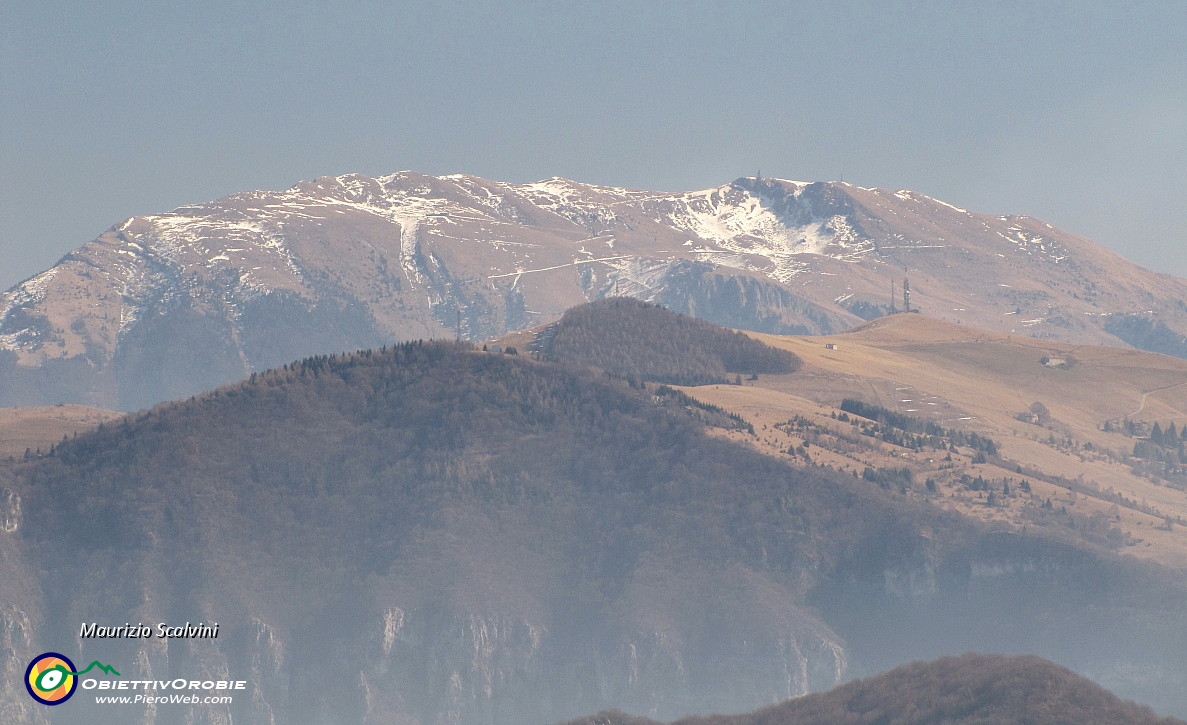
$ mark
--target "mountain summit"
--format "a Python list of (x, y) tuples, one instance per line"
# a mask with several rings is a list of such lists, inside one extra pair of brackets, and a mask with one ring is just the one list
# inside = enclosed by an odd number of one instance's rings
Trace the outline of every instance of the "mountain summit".
[(774, 333), (831, 333), (908, 305), (938, 317), (1002, 331), (1084, 343), (1128, 344), (1184, 355), (1187, 283), (1131, 264), (1091, 242), (1030, 218), (978, 215), (915, 192), (748, 177), (712, 189), (673, 193), (605, 187), (557, 178), (514, 185), (465, 175), (432, 176), (402, 172), (376, 178), (353, 175), (320, 178), (279, 192), (251, 191), (161, 214), (129, 218), (0, 297), (0, 405), (72, 402), (131, 409), (197, 392), (300, 356), (417, 338), (450, 337), (477, 340), (551, 321), (572, 305), (608, 296), (631, 296), (731, 327)]

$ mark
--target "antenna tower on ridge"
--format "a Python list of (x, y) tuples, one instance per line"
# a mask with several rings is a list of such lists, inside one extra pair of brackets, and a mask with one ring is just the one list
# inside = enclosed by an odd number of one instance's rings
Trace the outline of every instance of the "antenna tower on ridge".
[(904, 312), (911, 312), (912, 310), (910, 303), (910, 289), (909, 280), (906, 276), (906, 269), (904, 269), (903, 301), (904, 308)]

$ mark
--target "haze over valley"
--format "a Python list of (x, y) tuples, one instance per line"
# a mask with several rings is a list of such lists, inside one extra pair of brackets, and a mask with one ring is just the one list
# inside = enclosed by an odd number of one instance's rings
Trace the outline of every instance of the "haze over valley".
[[(1182, 713), (1184, 685), (1183, 484), (1121, 454), (1139, 433), (1101, 431), (1087, 424), (1138, 397), (1157, 421), (1179, 410), (1174, 391), (1138, 392), (1187, 366), (1174, 358), (1117, 348), (1075, 347), (1075, 366), (1050, 366), (1065, 344), (1014, 338), (900, 313), (833, 337), (745, 336), (629, 298), (610, 298), (568, 312), (556, 323), (475, 346), (462, 342), (411, 342), (356, 353), (311, 356), (188, 400), (160, 405), (49, 444), (0, 468), (4, 504), (4, 720), (8, 722), (186, 722), (556, 722), (612, 708), (661, 721), (711, 711), (741, 713), (920, 659), (969, 650), (1028, 652), (1055, 660), (1163, 713)], [(119, 662), (126, 677), (147, 680), (200, 676), (243, 678), (250, 694), (223, 705), (188, 708), (99, 706), (82, 698), (49, 712), (23, 695), (20, 674), (31, 657), (48, 649), (84, 661)], [(78, 622), (219, 622), (215, 640), (86, 640), (74, 638)], [(1087, 439), (1099, 443), (1102, 469), (1117, 470), (1109, 491), (1095, 479), (1070, 477)], [(1119, 381), (1114, 398), (1071, 395), (1099, 375)], [(1009, 416), (1031, 410), (1026, 400), (1042, 391), (1049, 413), (1026, 422)], [(989, 663), (967, 667), (960, 676), (997, 678)], [(916, 398), (948, 413), (910, 410)], [(1043, 444), (1041, 430), (1073, 441)]]

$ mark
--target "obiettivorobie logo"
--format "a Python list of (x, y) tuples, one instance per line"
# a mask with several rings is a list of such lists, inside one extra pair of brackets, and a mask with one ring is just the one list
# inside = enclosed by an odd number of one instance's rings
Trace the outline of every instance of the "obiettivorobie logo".
[[(28, 665), (25, 678), (26, 690), (35, 701), (48, 706), (60, 705), (70, 699), (78, 689), (101, 692), (95, 699), (95, 704), (124, 705), (188, 704), (193, 705), (230, 705), (233, 700), (230, 692), (246, 690), (246, 680), (191, 680), (183, 678), (168, 680), (139, 680), (123, 677), (114, 667), (94, 661), (82, 671), (76, 671), (73, 663), (67, 656), (54, 652), (46, 652), (34, 658)], [(106, 675), (122, 679), (117, 680), (80, 677), (95, 669)]]
[(47, 652), (33, 659), (26, 670), (25, 685), (31, 697), (44, 705), (52, 706), (64, 703), (75, 693), (78, 685), (77, 677), (97, 667), (104, 672), (119, 677), (120, 673), (96, 660), (82, 671), (75, 671), (73, 662), (65, 656), (55, 652)]

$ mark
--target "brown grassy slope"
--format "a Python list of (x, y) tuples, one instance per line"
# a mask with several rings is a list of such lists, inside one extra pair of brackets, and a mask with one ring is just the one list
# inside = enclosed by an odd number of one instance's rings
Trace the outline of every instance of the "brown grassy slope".
[(11, 408), (0, 408), (0, 458), (21, 457), (27, 448), (35, 452), (39, 447), (44, 451), (67, 436), (89, 430), (101, 423), (123, 416), (119, 412), (77, 405), (59, 405), (54, 406)]
[[(747, 386), (704, 386), (690, 391), (695, 397), (743, 415), (759, 429), (758, 445), (779, 456), (806, 438), (774, 429), (775, 424), (799, 415), (841, 432), (847, 427), (831, 419), (843, 398), (855, 398), (915, 417), (991, 437), (1000, 443), (1003, 460), (973, 465), (969, 450), (954, 454), (953, 468), (944, 468), (943, 452), (919, 452), (883, 445), (874, 450), (842, 451), (814, 448), (813, 462), (858, 472), (866, 467), (911, 466), (920, 482), (929, 477), (940, 481), (938, 503), (977, 517), (1019, 527), (1028, 524), (1028, 508), (1050, 499), (1055, 510), (1067, 509), (1074, 515), (1097, 519), (1124, 532), (1126, 552), (1178, 567), (1187, 566), (1187, 526), (1165, 527), (1166, 517), (1187, 520), (1187, 491), (1135, 473), (1123, 460), (1134, 450), (1135, 438), (1102, 430), (1106, 422), (1126, 419), (1187, 425), (1187, 361), (1135, 350), (1064, 344), (990, 332), (913, 314), (884, 317), (847, 333), (829, 337), (755, 336), (802, 358), (805, 366), (794, 375), (768, 375)], [(1005, 498), (987, 507), (984, 492), (975, 495), (953, 482), (961, 474), (1018, 483), (1020, 464), (1034, 488), (1034, 496)], [(1016, 419), (1038, 401), (1050, 411), (1050, 419), (1037, 425)], [(1070, 368), (1058, 368), (1039, 364), (1043, 357), (1075, 361)], [(1057, 485), (1061, 477), (1074, 485)]]
[[(947, 657), (928, 663), (912, 663), (877, 676), (849, 683), (826, 693), (808, 695), (748, 714), (732, 716), (689, 717), (676, 722), (680, 725), (970, 725), (1172, 725), (1183, 722), (1172, 718), (1158, 718), (1150, 709), (1118, 698), (1108, 691), (1066, 669), (1038, 657), (967, 654), (959, 657)], [(612, 711), (573, 721), (567, 725), (648, 725), (651, 721)]]

